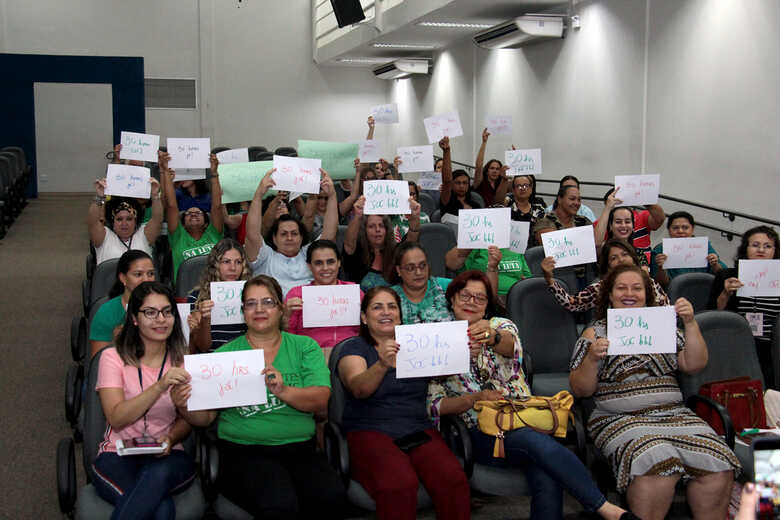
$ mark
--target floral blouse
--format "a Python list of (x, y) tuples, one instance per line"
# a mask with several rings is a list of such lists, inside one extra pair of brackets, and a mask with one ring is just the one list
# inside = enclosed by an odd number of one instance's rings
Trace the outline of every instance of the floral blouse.
[[(555, 280), (552, 285), (548, 287), (554, 298), (560, 305), (571, 312), (582, 312), (596, 308), (597, 301), (601, 286), (601, 279), (587, 286), (581, 291), (573, 295), (570, 294)], [(662, 288), (655, 280), (651, 280), (654, 288), (656, 306), (663, 306), (670, 305), (669, 298)]]
[[(504, 318), (494, 317), (489, 320), (490, 327), (504, 334), (510, 334), (514, 340), (514, 356), (510, 358), (497, 353), (488, 346), (484, 346), (478, 356), (470, 361), (470, 372), (430, 380), (427, 401), (429, 413), (435, 425), (439, 420), (439, 408), (441, 400), (446, 397), (458, 397), (464, 394), (478, 392), (491, 386), (502, 393), (507, 398), (517, 398), (531, 394), (522, 369), (523, 352), (517, 329), (513, 322)], [(469, 428), (477, 428), (477, 414), (472, 408), (460, 415)]]

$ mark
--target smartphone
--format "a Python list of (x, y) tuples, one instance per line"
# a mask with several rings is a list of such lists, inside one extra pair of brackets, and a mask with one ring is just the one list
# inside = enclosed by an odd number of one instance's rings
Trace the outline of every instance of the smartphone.
[(754, 475), (754, 479), (759, 497), (756, 514), (756, 519), (780, 519), (780, 435), (763, 438), (757, 438), (752, 443)]
[(424, 431), (418, 431), (394, 440), (394, 442), (398, 448), (407, 453), (413, 449), (422, 445), (431, 440), (431, 437)]

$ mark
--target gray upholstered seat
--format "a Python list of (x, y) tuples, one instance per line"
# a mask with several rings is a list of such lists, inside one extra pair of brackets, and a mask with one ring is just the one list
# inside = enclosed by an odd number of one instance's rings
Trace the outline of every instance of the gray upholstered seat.
[(683, 297), (690, 301), (694, 308), (694, 312), (706, 311), (710, 292), (714, 279), (714, 275), (707, 273), (685, 273), (675, 277), (670, 281), (667, 292), (671, 302), (675, 302), (678, 298)]
[(457, 244), (457, 237), (451, 228), (445, 224), (437, 223), (421, 224), (419, 243), (427, 254), (431, 276), (445, 277), (446, 273), (445, 257), (447, 252)]

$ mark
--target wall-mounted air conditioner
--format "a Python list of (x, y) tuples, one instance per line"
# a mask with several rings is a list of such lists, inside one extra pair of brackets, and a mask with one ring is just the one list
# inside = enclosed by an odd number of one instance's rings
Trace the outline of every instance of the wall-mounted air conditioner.
[(420, 59), (400, 59), (373, 69), (375, 76), (381, 79), (396, 79), (406, 77), (412, 74), (428, 74), (429, 66), (428, 60)]
[(515, 48), (553, 38), (562, 38), (564, 33), (564, 17), (560, 15), (525, 15), (498, 25), (477, 34), (474, 38), (475, 44), (485, 49)]

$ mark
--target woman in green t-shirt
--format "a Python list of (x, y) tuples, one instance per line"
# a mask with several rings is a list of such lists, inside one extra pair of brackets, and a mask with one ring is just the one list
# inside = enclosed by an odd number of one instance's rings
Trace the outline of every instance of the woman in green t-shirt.
[(187, 401), (191, 393), (191, 385), (179, 385), (172, 390), (171, 395), (180, 412), (194, 426), (207, 426), (217, 419), (220, 462), (219, 481), (220, 493), (256, 518), (307, 517), (342, 518), (345, 510), (346, 494), (338, 475), (328, 464), (324, 456), (316, 451), (314, 413), (325, 412), (330, 394), (330, 376), (321, 349), (313, 339), (284, 332), (280, 328), (283, 312), (282, 291), (275, 279), (265, 275), (259, 275), (246, 282), (242, 295), (242, 307), (248, 330), (246, 335), (237, 338), (216, 351), (223, 352), (257, 349), (263, 350), (268, 403), (205, 411), (187, 411)]

